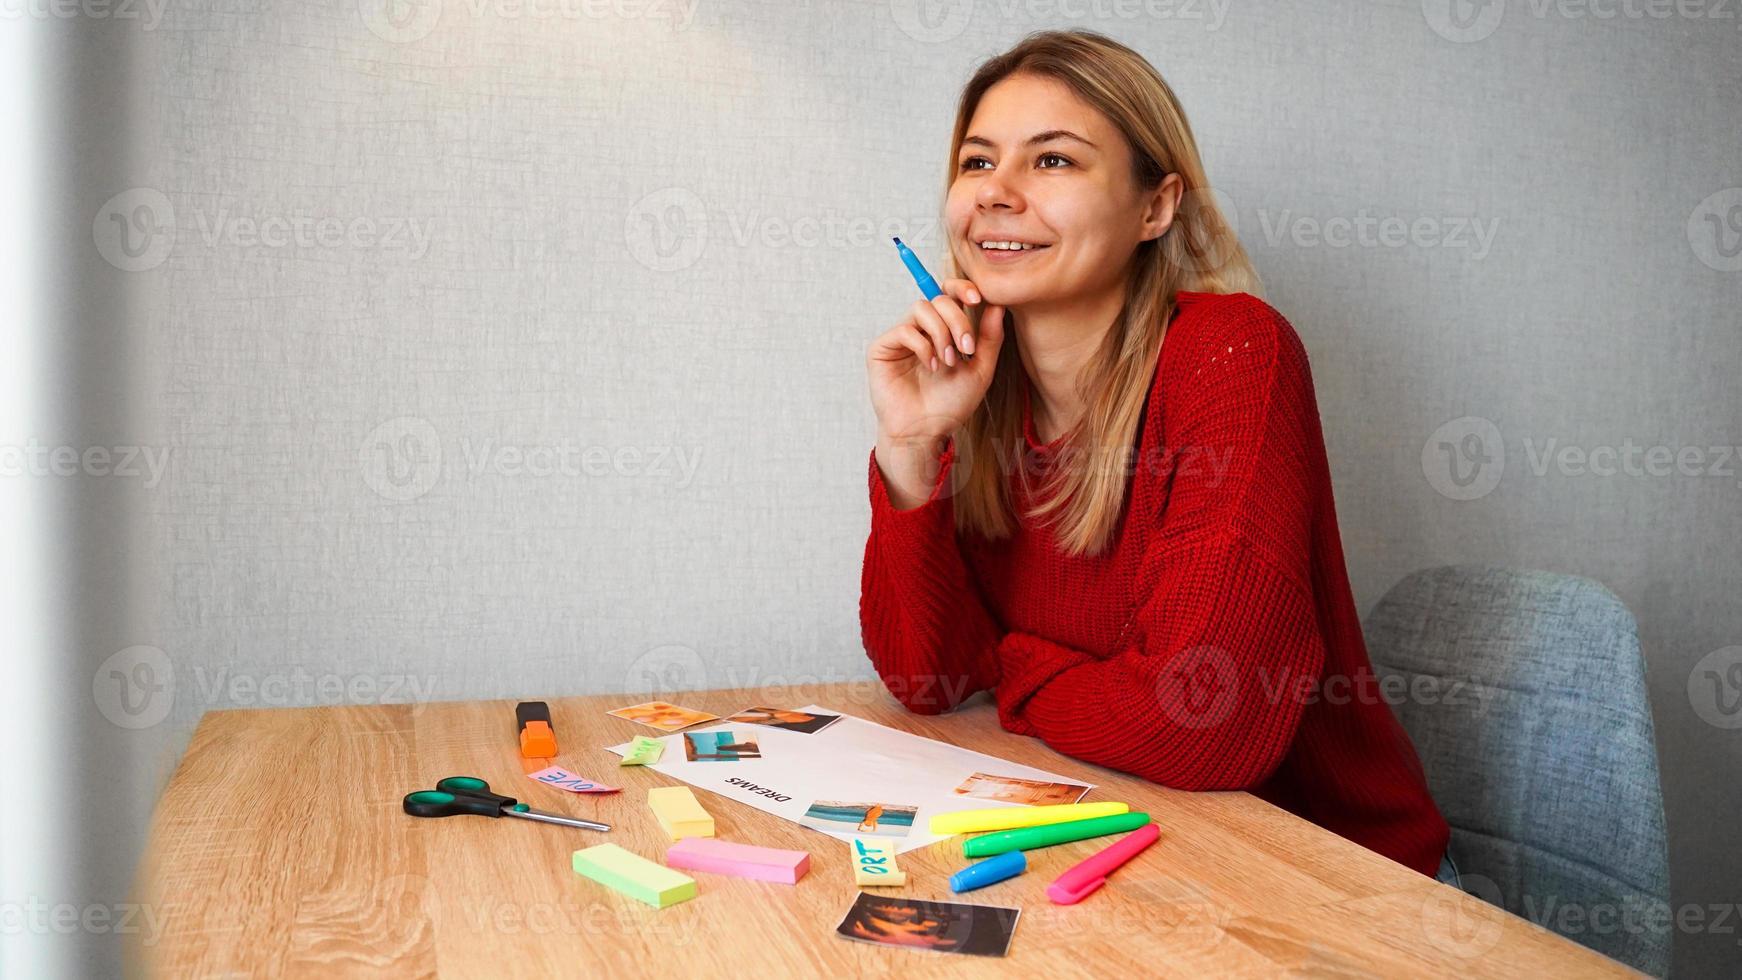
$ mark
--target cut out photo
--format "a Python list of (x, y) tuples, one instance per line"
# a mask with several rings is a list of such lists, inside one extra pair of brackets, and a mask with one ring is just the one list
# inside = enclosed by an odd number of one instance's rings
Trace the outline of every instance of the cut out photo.
[(947, 902), (935, 902), (861, 892), (835, 930), (838, 934), (852, 940), (890, 946), (984, 956), (1006, 956), (1020, 913), (1020, 909)]
[(800, 818), (801, 824), (830, 833), (861, 834), (891, 837), (905, 837), (914, 825), (917, 812), (917, 806), (876, 803), (864, 803), (818, 800), (813, 803)]
[(753, 724), (810, 734), (817, 733), (840, 719), (840, 715), (813, 713), (789, 709), (781, 709), (759, 706), (744, 709), (725, 719), (730, 722)]
[(761, 758), (759, 746), (755, 741), (739, 733), (728, 730), (685, 733), (684, 738), (685, 757), (687, 761), (735, 761)]
[(652, 701), (607, 711), (608, 714), (668, 733), (709, 721), (717, 720), (719, 715), (687, 708), (661, 701)]
[(973, 798), (1033, 805), (1053, 805), (1077, 802), (1089, 790), (1089, 786), (1060, 782), (1052, 782), (977, 772), (954, 789), (955, 793)]

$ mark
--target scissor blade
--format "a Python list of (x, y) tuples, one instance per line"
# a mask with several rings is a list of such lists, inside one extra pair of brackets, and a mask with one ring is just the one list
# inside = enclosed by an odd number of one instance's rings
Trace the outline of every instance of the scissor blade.
[(535, 810), (521, 810), (509, 809), (504, 811), (505, 816), (516, 817), (577, 828), (598, 831), (608, 831), (612, 828), (607, 824), (567, 817)]

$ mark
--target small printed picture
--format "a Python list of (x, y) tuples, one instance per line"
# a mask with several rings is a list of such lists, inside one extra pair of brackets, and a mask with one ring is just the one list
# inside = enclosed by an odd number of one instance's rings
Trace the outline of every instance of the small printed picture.
[(801, 824), (830, 833), (863, 834), (890, 837), (905, 837), (914, 825), (917, 812), (917, 806), (876, 803), (859, 803), (820, 800), (813, 802), (800, 819)]
[(1011, 776), (1001, 776), (977, 771), (953, 791), (958, 794), (979, 799), (1035, 805), (1067, 804), (1077, 802), (1090, 788), (1085, 785), (1035, 780)]
[(1006, 956), (1021, 909), (947, 902), (937, 902), (874, 894), (861, 891), (836, 929), (838, 934), (852, 940), (890, 946), (983, 956)]
[(684, 733), (685, 758), (689, 762), (710, 761), (733, 761), (762, 758), (759, 747), (755, 741), (742, 734), (728, 730)]
[(704, 722), (718, 720), (718, 715), (686, 708), (661, 701), (652, 701), (631, 706), (610, 710), (608, 714), (644, 725), (665, 732), (674, 732)]
[(789, 709), (781, 709), (759, 706), (744, 709), (725, 719), (730, 722), (760, 725), (808, 734), (813, 734), (822, 730), (839, 719), (840, 715), (812, 713)]

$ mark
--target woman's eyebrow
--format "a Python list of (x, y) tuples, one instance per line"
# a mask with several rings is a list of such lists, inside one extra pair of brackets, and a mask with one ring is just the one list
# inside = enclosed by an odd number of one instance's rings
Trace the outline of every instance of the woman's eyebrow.
[[(1024, 141), (1026, 145), (1032, 146), (1062, 139), (1078, 141), (1094, 149), (1096, 144), (1077, 134), (1068, 130), (1054, 129), (1037, 134)], [(976, 135), (971, 135), (963, 138), (963, 145), (974, 144), (991, 148), (995, 148), (996, 144), (986, 138)]]

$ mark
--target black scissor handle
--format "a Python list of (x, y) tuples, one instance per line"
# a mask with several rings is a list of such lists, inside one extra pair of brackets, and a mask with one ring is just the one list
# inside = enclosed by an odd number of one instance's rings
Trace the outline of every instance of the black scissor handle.
[(514, 798), (493, 793), (485, 780), (476, 777), (464, 776), (452, 776), (440, 780), (436, 786), (436, 790), (460, 796), (466, 796), (493, 801), (503, 810), (515, 805), (518, 801)]
[(403, 797), (402, 808), (406, 814), (421, 817), (443, 817), (466, 814), (500, 817), (503, 809), (490, 799), (456, 794), (435, 790), (413, 792)]
[(403, 797), (402, 808), (406, 814), (422, 817), (441, 817), (464, 814), (499, 817), (518, 802), (514, 799), (489, 792), (488, 783), (475, 777), (446, 777), (439, 782), (435, 790), (413, 792)]

